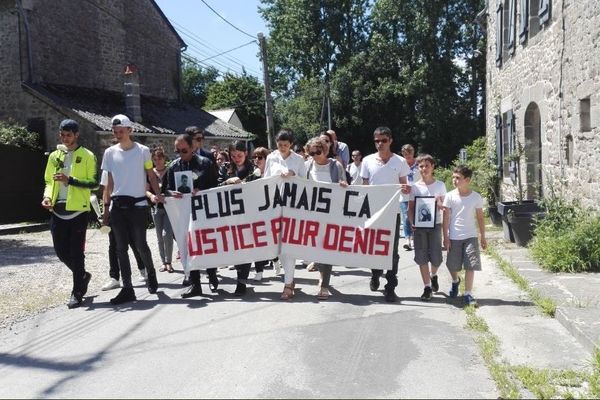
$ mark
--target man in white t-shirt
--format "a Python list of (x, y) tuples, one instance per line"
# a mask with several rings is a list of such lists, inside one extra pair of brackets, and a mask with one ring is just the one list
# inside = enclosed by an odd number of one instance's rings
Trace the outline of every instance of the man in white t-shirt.
[[(407, 184), (407, 176), (409, 172), (409, 167), (405, 160), (391, 151), (391, 145), (393, 141), (391, 130), (387, 127), (378, 127), (374, 132), (374, 141), (377, 152), (369, 155), (363, 159), (360, 173), (364, 185), (391, 184), (399, 184), (403, 196), (407, 196), (410, 192), (410, 185)], [(387, 270), (386, 275), (387, 283), (385, 287), (384, 293), (386, 301), (393, 302), (398, 300), (394, 290), (397, 285), (397, 272), (399, 259), (398, 250), (400, 219), (398, 214), (395, 227), (393, 250), (393, 260), (391, 268)], [(379, 287), (379, 280), (383, 272), (381, 269), (372, 269), (372, 275), (370, 285), (371, 291), (377, 291)]]
[(358, 150), (354, 150), (352, 153), (352, 163), (350, 163), (346, 169), (349, 174), (351, 178), (350, 184), (354, 184), (354, 185), (362, 183), (362, 179), (360, 175), (360, 171), (362, 164), (362, 153)]
[[(131, 281), (131, 267), (127, 251), (130, 239), (138, 251), (146, 269), (148, 291), (152, 294), (156, 293), (158, 284), (150, 250), (146, 238), (146, 224), (148, 213), (148, 205), (146, 197), (146, 180), (150, 183), (154, 193), (161, 193), (156, 175), (152, 172), (153, 165), (150, 152), (147, 147), (135, 142), (131, 138), (133, 123), (126, 115), (116, 115), (112, 120), (113, 135), (118, 143), (106, 149), (103, 158), (101, 169), (108, 172), (108, 181), (104, 190), (103, 199), (105, 206), (104, 210), (103, 223), (108, 225), (110, 217), (110, 225), (115, 235), (117, 251), (123, 287), (116, 297), (109, 301), (115, 305), (137, 300)], [(159, 194), (156, 199), (162, 203), (165, 199)]]

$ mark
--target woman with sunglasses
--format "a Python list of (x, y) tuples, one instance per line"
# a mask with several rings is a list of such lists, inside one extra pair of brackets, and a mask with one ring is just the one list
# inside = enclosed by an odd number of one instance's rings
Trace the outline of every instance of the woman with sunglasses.
[(229, 163), (229, 156), (227, 152), (225, 151), (219, 151), (216, 155), (215, 159), (216, 161), (217, 168), (219, 169), (224, 165), (230, 164)]
[[(254, 174), (255, 167), (247, 156), (247, 150), (246, 143), (242, 141), (234, 141), (229, 147), (229, 154), (231, 162), (227, 165), (223, 165), (219, 171), (218, 182), (219, 186), (235, 184), (239, 184), (243, 182), (248, 182), (260, 178), (259, 175)], [(237, 271), (237, 285), (234, 293), (236, 297), (245, 295), (247, 282), (251, 266), (251, 263), (245, 263), (234, 266)]]
[[(293, 133), (289, 130), (283, 129), (276, 136), (277, 149), (268, 155), (265, 170), (264, 176), (269, 177), (278, 175), (284, 178), (295, 176), (306, 177), (306, 171), (303, 157), (295, 153), (291, 150), (294, 140)], [(288, 300), (294, 297), (294, 282), (295, 262), (295, 258), (282, 254), (279, 258), (284, 269), (284, 289), (280, 298), (283, 300)]]
[[(256, 170), (260, 171), (260, 176), (263, 177), (266, 165), (266, 159), (269, 153), (269, 150), (263, 147), (257, 147), (253, 152), (252, 156), (252, 160), (256, 168), (255, 174), (257, 174)], [(256, 273), (252, 280), (257, 282), (261, 282), (263, 278), (263, 272), (265, 267), (269, 262), (271, 260), (263, 260), (254, 262)]]
[[(334, 159), (328, 158), (326, 152), (328, 148), (321, 136), (310, 139), (305, 147), (306, 151), (312, 159), (306, 162), (307, 175), (307, 179), (320, 182), (334, 183), (338, 183), (343, 187), (348, 187), (346, 180), (345, 171), (342, 164), (338, 161)], [(314, 265), (319, 271), (321, 276), (317, 299), (322, 300), (326, 300), (330, 297), (329, 286), (332, 268), (332, 264), (314, 263)]]

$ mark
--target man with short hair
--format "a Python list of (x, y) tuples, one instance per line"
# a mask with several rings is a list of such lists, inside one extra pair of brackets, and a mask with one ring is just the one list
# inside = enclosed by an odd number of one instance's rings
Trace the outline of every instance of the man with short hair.
[[(374, 141), (377, 152), (369, 155), (363, 159), (360, 174), (363, 180), (363, 185), (392, 184), (400, 184), (400, 188), (403, 194), (410, 194), (410, 187), (407, 183), (407, 176), (410, 171), (405, 159), (395, 154), (391, 150), (391, 144), (393, 143), (392, 132), (388, 127), (377, 127), (374, 132)], [(400, 220), (400, 215), (398, 214), (396, 220), (396, 226), (394, 234), (393, 251), (393, 260), (391, 268), (387, 270), (386, 275), (387, 285), (386, 283), (384, 293), (386, 301), (391, 302), (398, 300), (394, 290), (397, 285), (397, 274), (399, 258), (398, 251), (398, 247)], [(372, 269), (372, 276), (369, 288), (373, 291), (377, 291), (379, 287), (379, 280), (383, 271), (379, 269)]]
[[(132, 140), (133, 124), (127, 116), (120, 114), (112, 118), (112, 130), (117, 143), (105, 150), (101, 168), (108, 173), (108, 181), (104, 191), (103, 199), (105, 203), (103, 221), (104, 225), (110, 223), (115, 235), (119, 265), (121, 270), (122, 288), (115, 298), (110, 299), (111, 304), (116, 305), (136, 300), (131, 278), (131, 267), (127, 251), (130, 240), (137, 249), (146, 269), (147, 278), (146, 283), (149, 293), (154, 294), (158, 288), (158, 284), (151, 253), (146, 240), (146, 228), (148, 213), (148, 204), (145, 197), (147, 180), (156, 194), (160, 192), (157, 176), (152, 170), (153, 165), (149, 148)], [(164, 197), (158, 194), (156, 201), (164, 202)]]
[(73, 283), (70, 300), (67, 305), (70, 309), (78, 307), (82, 304), (91, 277), (90, 273), (85, 271), (84, 250), (91, 190), (97, 187), (98, 183), (96, 157), (91, 151), (78, 144), (79, 134), (79, 127), (77, 122), (71, 119), (65, 119), (60, 123), (59, 131), (61, 147), (50, 153), (44, 175), (45, 187), (41, 205), (52, 213), (50, 223), (50, 227), (55, 251), (59, 259), (71, 270), (73, 277)]
[(189, 126), (185, 128), (185, 133), (189, 135), (193, 138), (193, 149), (194, 153), (207, 158), (212, 162), (215, 163), (215, 156), (212, 151), (208, 151), (203, 148), (204, 138), (204, 131), (202, 128), (195, 126)]
[[(183, 192), (176, 185), (175, 173), (185, 171), (191, 171), (193, 179), (192, 184), (193, 189), (192, 194), (196, 193), (200, 190), (206, 190), (217, 186), (217, 171), (214, 163), (207, 158), (199, 155), (193, 152), (193, 136), (188, 134), (178, 135), (175, 141), (175, 152), (180, 156), (168, 166), (162, 182), (162, 193), (178, 198), (182, 198)], [(190, 277), (189, 282), (183, 281), (191, 285), (181, 293), (181, 298), (188, 298), (202, 295), (202, 291), (200, 283), (200, 270), (192, 270), (189, 275)], [(206, 270), (209, 281), (209, 286), (212, 292), (216, 292), (219, 284), (216, 272), (216, 268), (209, 268)]]
[(350, 160), (349, 148), (346, 143), (337, 140), (337, 133), (333, 130), (326, 131), (332, 136), (333, 144), (332, 142), (333, 150), (334, 154), (338, 157), (338, 161), (340, 161), (345, 168), (349, 164)]
[(362, 163), (362, 153), (358, 150), (354, 150), (352, 153), (352, 162), (347, 166), (346, 170), (349, 175), (351, 179), (349, 183), (354, 185), (358, 184), (362, 184), (362, 179), (360, 175), (360, 171)]

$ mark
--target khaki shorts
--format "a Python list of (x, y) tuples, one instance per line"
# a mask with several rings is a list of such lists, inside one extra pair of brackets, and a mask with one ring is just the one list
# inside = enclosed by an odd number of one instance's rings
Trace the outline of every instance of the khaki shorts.
[(415, 253), (414, 260), (419, 266), (431, 263), (432, 266), (437, 267), (441, 265), (443, 260), (442, 253), (442, 233), (441, 224), (436, 224), (434, 229), (415, 229), (413, 236), (414, 251)]
[(481, 260), (479, 248), (479, 243), (477, 237), (460, 240), (450, 240), (450, 250), (448, 251), (446, 265), (451, 272), (460, 272), (463, 268), (466, 270), (481, 271)]

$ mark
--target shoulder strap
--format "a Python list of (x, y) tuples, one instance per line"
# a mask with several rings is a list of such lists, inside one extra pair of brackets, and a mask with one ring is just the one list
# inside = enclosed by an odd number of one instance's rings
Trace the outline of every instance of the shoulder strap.
[(339, 171), (337, 165), (337, 161), (333, 159), (330, 159), (329, 162), (330, 173), (331, 179), (333, 183), (338, 183), (340, 180)]
[(310, 173), (312, 169), (314, 161), (314, 160), (311, 159), (309, 165), (307, 169), (306, 176), (307, 179), (310, 179)]

